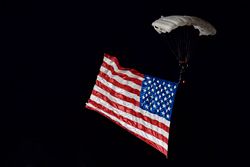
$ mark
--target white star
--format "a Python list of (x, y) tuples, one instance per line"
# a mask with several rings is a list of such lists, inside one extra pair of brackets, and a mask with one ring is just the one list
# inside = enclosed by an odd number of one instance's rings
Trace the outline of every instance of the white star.
[(172, 100), (170, 98), (169, 103), (172, 103)]
[(175, 84), (174, 89), (176, 89), (176, 85)]
[(161, 92), (157, 91), (157, 95), (158, 94)]
[(162, 93), (162, 96), (165, 96), (165, 93)]
[(164, 101), (168, 100), (167, 99), (167, 97), (164, 97)]
[(152, 81), (150, 80), (148, 81), (149, 85)]
[(166, 93), (167, 94), (170, 92), (167, 90)]
[(158, 83), (159, 83), (159, 80), (155, 81)]
[(164, 103), (163, 105), (164, 109), (166, 106)]
[(165, 114), (165, 112), (162, 112), (163, 117)]
[(165, 90), (168, 88), (164, 87), (164, 91)]
[(168, 84), (167, 86), (170, 87), (172, 85)]
[(170, 87), (170, 91), (173, 91), (172, 87), (171, 89)]
[(172, 96), (174, 96), (174, 93), (171, 93)]
[(169, 118), (169, 114), (167, 114), (167, 118)]
[(159, 85), (159, 89), (161, 86), (162, 85)]
[(169, 107), (166, 109), (170, 111), (171, 108)]
[(155, 98), (156, 102), (158, 99), (156, 96)]
[(156, 108), (156, 105), (154, 103), (153, 107)]

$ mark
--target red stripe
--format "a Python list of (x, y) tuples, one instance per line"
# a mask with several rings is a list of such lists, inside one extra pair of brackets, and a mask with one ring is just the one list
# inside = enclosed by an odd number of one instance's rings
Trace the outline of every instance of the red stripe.
[[(167, 156), (168, 152), (165, 148), (147, 139), (141, 136), (140, 136), (134, 132), (132, 131), (130, 131), (127, 129), (129, 132), (133, 134), (139, 138), (143, 141), (150, 145), (162, 153)], [(124, 127), (123, 127), (124, 129), (126, 128)]]
[[(90, 106), (89, 107), (87, 103), (85, 107), (88, 108), (86, 109), (97, 111), (96, 109)], [(89, 101), (88, 100), (88, 102), (89, 102)]]
[(106, 74), (100, 71), (98, 76), (99, 76), (104, 79), (108, 82), (113, 84), (114, 85), (127, 91), (137, 95), (140, 96), (140, 91), (129, 86), (121, 83), (112, 78), (111, 78)]
[[(113, 94), (111, 95), (120, 99), (128, 102), (133, 104), (138, 107), (140, 107), (140, 106), (139, 102), (133, 99), (120, 94), (102, 84), (102, 83), (98, 81), (97, 80), (96, 85), (99, 87), (108, 92), (110, 92), (110, 94)], [(145, 121), (150, 123), (151, 124), (163, 129), (163, 130), (167, 130), (165, 131), (169, 132), (169, 127), (166, 125), (156, 120), (152, 120), (151, 118), (141, 114), (141, 113), (136, 112), (132, 110), (134, 112), (129, 113), (137, 117), (139, 117), (143, 119)], [(131, 109), (130, 109), (126, 107), (125, 108), (124, 112), (125, 111), (131, 111)], [(115, 104), (118, 105), (120, 104)]]
[(131, 77), (125, 74), (121, 73), (115, 71), (113, 66), (110, 65), (105, 62), (103, 62), (102, 66), (109, 70), (113, 75), (117, 75), (126, 80), (131, 81), (137, 84), (137, 85), (141, 85), (142, 83), (142, 81), (136, 78)]
[[(116, 108), (126, 113), (128, 113), (138, 118), (140, 118), (147, 122), (151, 124), (152, 119), (150, 118), (144, 119), (145, 115), (144, 117), (141, 113), (136, 112), (133, 110), (129, 108), (119, 104), (112, 101), (106, 96), (97, 91), (93, 90), (92, 94), (96, 96), (105, 101), (115, 108)], [(168, 139), (164, 136), (153, 130), (148, 128), (143, 125), (132, 121), (132, 123), (130, 125), (137, 127), (137, 128), (142, 130), (167, 143), (168, 141)], [(126, 122), (128, 122), (124, 120), (127, 119), (130, 123), (131, 121), (126, 118), (122, 116), (117, 116), (113, 115), (119, 119), (122, 117), (121, 121), (122, 120)], [(162, 130), (162, 127), (158, 127), (161, 128)], [(164, 129), (163, 129), (164, 131), (166, 130)]]
[(125, 68), (121, 66), (120, 66), (119, 62), (117, 58), (109, 55), (108, 54), (104, 54), (105, 57), (113, 61), (113, 63), (114, 61), (117, 66), (119, 70), (126, 70), (131, 72), (132, 73), (141, 77), (144, 77), (144, 75), (137, 71), (137, 70), (129, 68)]
[(134, 104), (134, 105), (139, 107), (140, 105), (139, 101), (137, 101), (134, 99), (126, 96), (120, 93), (119, 93), (108, 87), (102, 83), (100, 81), (96, 80), (96, 85), (104, 90), (108, 92), (113, 96), (120, 99), (130, 103)]
[[(86, 104), (86, 108), (88, 108), (92, 110), (96, 111), (100, 114), (107, 118), (118, 125), (132, 134), (148, 144), (156, 149), (162, 153), (167, 156), (168, 152), (165, 148), (157, 144), (152, 141), (148, 140), (148, 139), (143, 137), (132, 131), (123, 126), (118, 122), (114, 120), (108, 116), (104, 114), (96, 109), (94, 109), (91, 107), (87, 105)], [(105, 112), (103, 109), (105, 108), (103, 107), (99, 108), (93, 104), (92, 104), (90, 100), (88, 102), (96, 107), (100, 110), (104, 111)], [(168, 144), (167, 142), (166, 144)]]
[[(165, 137), (154, 131), (148, 128), (143, 125), (136, 122), (130, 120), (118, 114), (117, 114), (105, 107), (100, 104), (99, 104), (94, 101), (90, 99), (89, 102), (91, 104), (97, 108), (109, 114), (110, 115), (111, 115), (124, 122), (127, 124), (128, 124), (149, 134), (152, 135), (157, 138), (161, 140), (166, 143), (167, 145), (168, 141), (169, 140), (162, 140), (161, 138), (161, 137), (163, 138), (167, 139)], [(156, 136), (157, 134), (162, 137)], [(147, 140), (149, 139), (144, 138)]]

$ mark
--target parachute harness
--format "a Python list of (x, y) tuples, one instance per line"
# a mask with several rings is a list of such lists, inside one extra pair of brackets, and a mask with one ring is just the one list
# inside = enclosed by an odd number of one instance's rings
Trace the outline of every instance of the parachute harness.
[(179, 66), (180, 70), (179, 75), (179, 83), (185, 83), (186, 82), (184, 76), (183, 78), (183, 74), (187, 71), (188, 65), (188, 63), (186, 62), (180, 62), (179, 60)]

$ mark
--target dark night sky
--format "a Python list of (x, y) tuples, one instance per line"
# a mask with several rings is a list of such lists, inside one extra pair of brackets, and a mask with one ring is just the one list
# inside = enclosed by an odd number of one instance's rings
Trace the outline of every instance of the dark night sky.
[[(243, 134), (247, 132), (247, 123), (245, 114), (249, 109), (243, 107), (247, 93), (246, 89), (247, 55), (248, 26), (243, 26), (246, 18), (247, 6), (238, 1), (219, 4), (211, 1), (196, 3), (189, 1), (154, 0), (150, 2), (142, 1), (112, 1), (68, 2), (63, 1), (44, 3), (3, 2), (1, 13), (1, 39), (3, 43), (1, 49), (1, 83), (4, 83), (0, 91), (4, 99), (1, 112), (1, 139), (1, 151), (3, 155), (0, 166), (7, 167), (57, 167), (128, 166), (174, 166), (181, 164), (203, 166), (202, 164), (230, 163), (234, 161), (242, 162), (247, 157), (244, 152), (246, 139)], [(175, 14), (195, 15), (209, 21), (217, 28), (216, 36), (202, 39), (196, 43), (192, 55), (191, 65), (186, 86), (179, 89), (176, 99), (171, 128), (169, 144), (169, 161), (160, 153), (94, 111), (84, 109), (84, 105), (91, 93), (104, 53), (109, 53), (118, 57), (123, 66), (135, 68), (141, 72), (174, 81), (176, 80), (178, 64), (166, 45), (166, 39), (154, 30), (151, 23), (160, 17)]]

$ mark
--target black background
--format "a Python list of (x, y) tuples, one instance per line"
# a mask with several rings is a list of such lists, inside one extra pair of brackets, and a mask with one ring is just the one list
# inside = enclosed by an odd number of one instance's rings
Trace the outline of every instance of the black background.
[[(248, 76), (248, 39), (247, 17), (248, 7), (239, 1), (222, 3), (207, 1), (194, 2), (190, 1), (153, 1), (89, 1), (79, 2), (75, 1), (41, 2), (1, 2), (1, 42), (1, 94), (4, 100), (1, 111), (1, 149), (2, 155), (1, 166), (19, 167), (72, 166), (77, 167), (110, 166), (175, 166), (179, 164), (203, 166), (207, 164), (212, 165), (236, 162), (241, 164), (248, 154), (243, 151), (247, 149), (246, 140), (248, 120), (246, 114), (249, 109), (243, 105), (248, 98), (246, 81)], [(201, 39), (196, 43), (192, 53), (191, 65), (186, 86), (181, 86), (177, 94), (171, 127), (169, 146), (169, 158), (167, 159), (160, 153), (97, 113), (84, 108), (85, 103), (89, 97), (101, 64), (104, 52), (117, 56), (123, 66), (134, 68), (145, 74), (150, 74), (167, 80), (176, 81), (178, 77), (178, 63), (167, 47), (166, 38), (155, 31), (150, 24), (159, 17), (176, 14), (198, 16), (212, 23), (217, 29), (216, 36)]]

